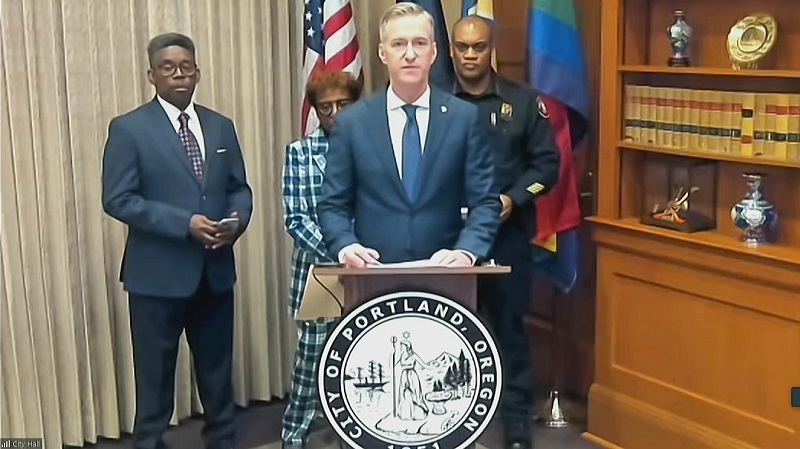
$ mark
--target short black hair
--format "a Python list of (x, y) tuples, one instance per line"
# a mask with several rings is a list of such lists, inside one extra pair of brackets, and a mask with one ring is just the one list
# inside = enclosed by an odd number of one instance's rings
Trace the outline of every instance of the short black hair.
[(151, 68), (153, 68), (156, 55), (159, 51), (171, 46), (179, 46), (188, 50), (195, 58), (195, 45), (191, 38), (182, 34), (172, 32), (174, 33), (165, 33), (152, 38), (147, 48), (149, 63)]
[(460, 17), (452, 26), (451, 40), (455, 40), (455, 32), (458, 26), (463, 23), (476, 22), (482, 22), (488, 27), (490, 34), (490, 42), (494, 43), (496, 35), (496, 23), (494, 20), (475, 14)]

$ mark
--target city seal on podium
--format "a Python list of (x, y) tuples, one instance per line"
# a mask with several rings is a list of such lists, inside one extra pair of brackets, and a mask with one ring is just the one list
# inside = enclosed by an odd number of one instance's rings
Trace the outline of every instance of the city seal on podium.
[(502, 371), (498, 349), (489, 330), (475, 313), (453, 299), (426, 292), (399, 292), (383, 295), (365, 302), (343, 316), (326, 340), (317, 377), (320, 399), (325, 416), (346, 446), (354, 448), (419, 449), (457, 449), (470, 447), (486, 429), (498, 407), (502, 385)]

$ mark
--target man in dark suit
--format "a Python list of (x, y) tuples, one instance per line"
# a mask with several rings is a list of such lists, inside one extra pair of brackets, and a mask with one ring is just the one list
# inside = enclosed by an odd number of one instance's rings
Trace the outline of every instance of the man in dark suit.
[(206, 414), (205, 432), (209, 449), (234, 448), (234, 409), (232, 385), (233, 287), (237, 277), (232, 246), (248, 226), (252, 209), (252, 192), (247, 182), (243, 159), (234, 125), (231, 120), (211, 110), (193, 103), (193, 94), (201, 73), (196, 65), (194, 44), (187, 36), (171, 33), (155, 37), (148, 46), (149, 80), (155, 86), (156, 96), (152, 101), (110, 122), (103, 160), (103, 204), (105, 212), (128, 226), (128, 236), (120, 274), (124, 287), (128, 291), (136, 386), (136, 414), (133, 435), (135, 449), (165, 448), (162, 438), (173, 411), (174, 380), (179, 338), (184, 329), (192, 352), (200, 395)]
[[(437, 54), (433, 17), (419, 6), (411, 3), (397, 3), (388, 9), (381, 20), (379, 56), (388, 69), (390, 83), (389, 87), (341, 112), (331, 133), (327, 172), (318, 211), (323, 237), (332, 256), (352, 268), (379, 262), (396, 262), (430, 258), (433, 263), (451, 266), (470, 266), (487, 255), (492, 245), (500, 220), (501, 203), (494, 185), (492, 155), (479, 120), (477, 107), (429, 86), (429, 70)], [(461, 208), (464, 204), (470, 209), (466, 222), (462, 221)]]

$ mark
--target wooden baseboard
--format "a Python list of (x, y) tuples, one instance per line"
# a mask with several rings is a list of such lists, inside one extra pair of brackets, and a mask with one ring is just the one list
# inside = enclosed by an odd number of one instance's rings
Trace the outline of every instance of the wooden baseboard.
[(766, 449), (754, 446), (640, 401), (595, 383), (590, 390), (588, 425), (586, 438), (606, 448), (623, 449)]

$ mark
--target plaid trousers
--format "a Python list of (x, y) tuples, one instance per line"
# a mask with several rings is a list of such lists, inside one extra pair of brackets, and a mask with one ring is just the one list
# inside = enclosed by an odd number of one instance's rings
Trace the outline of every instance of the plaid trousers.
[[(308, 136), (287, 145), (282, 180), (285, 215), (285, 227), (294, 241), (290, 295), (289, 313), (295, 320), (305, 289), (305, 284), (311, 265), (328, 259), (318, 224), (316, 205), (322, 189), (328, 144), (327, 138), (321, 129), (317, 129)], [(331, 319), (320, 319), (312, 321), (297, 321), (299, 338), (296, 354), (289, 403), (284, 413), (282, 435), (283, 442), (290, 445), (303, 445), (307, 440), (315, 417), (321, 411), (316, 380), (317, 368), (325, 341), (337, 320)]]
[(319, 319), (312, 321), (298, 321), (299, 340), (295, 360), (290, 397), (283, 419), (282, 440), (289, 445), (302, 445), (306, 443), (311, 429), (311, 425), (321, 409), (319, 402), (316, 378), (321, 353), (326, 339), (335, 324), (336, 319)]

